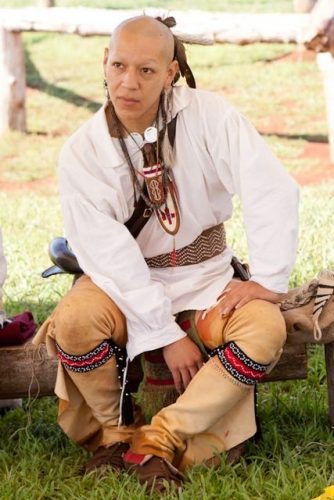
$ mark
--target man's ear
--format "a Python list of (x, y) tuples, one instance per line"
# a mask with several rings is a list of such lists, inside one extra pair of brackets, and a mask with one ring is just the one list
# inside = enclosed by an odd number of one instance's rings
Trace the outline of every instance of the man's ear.
[(109, 54), (109, 49), (107, 48), (104, 49), (103, 65), (104, 67), (107, 63)]
[(166, 79), (164, 88), (167, 89), (170, 87), (173, 81), (175, 76), (179, 70), (179, 66), (177, 61), (175, 60), (173, 60), (170, 64), (167, 71), (167, 77)]

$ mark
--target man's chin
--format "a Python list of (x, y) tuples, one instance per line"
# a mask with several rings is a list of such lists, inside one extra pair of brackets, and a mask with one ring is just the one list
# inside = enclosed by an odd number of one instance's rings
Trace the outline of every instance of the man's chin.
[(126, 120), (135, 120), (139, 118), (141, 114), (138, 110), (133, 108), (120, 105), (116, 105), (115, 108), (116, 113), (118, 117), (121, 121)]

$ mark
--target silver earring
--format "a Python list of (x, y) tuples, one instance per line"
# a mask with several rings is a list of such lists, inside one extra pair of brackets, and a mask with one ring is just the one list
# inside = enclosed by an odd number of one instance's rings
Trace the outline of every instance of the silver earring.
[(106, 78), (104, 78), (103, 83), (104, 92), (105, 96), (109, 102), (110, 99), (110, 96), (108, 88), (108, 86)]

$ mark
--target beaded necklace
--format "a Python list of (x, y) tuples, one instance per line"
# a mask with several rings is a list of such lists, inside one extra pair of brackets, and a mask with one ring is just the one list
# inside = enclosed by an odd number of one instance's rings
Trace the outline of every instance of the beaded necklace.
[(115, 126), (122, 151), (129, 167), (132, 177), (133, 183), (135, 204), (137, 203), (136, 188), (148, 207), (154, 210), (158, 210), (164, 203), (166, 207), (166, 201), (168, 192), (169, 180), (169, 170), (160, 158), (159, 142), (165, 135), (167, 124), (167, 117), (163, 99), (161, 95), (159, 106), (157, 124), (157, 128), (159, 131), (159, 118), (161, 113), (162, 123), (162, 128), (161, 132), (157, 134), (157, 139), (155, 143), (146, 142), (141, 149), (143, 150), (144, 161), (153, 167), (150, 157), (154, 154), (156, 158), (156, 165), (161, 172), (162, 180), (161, 185), (163, 193), (158, 199), (151, 195), (149, 184), (150, 181), (145, 178), (145, 182), (143, 186), (140, 183), (134, 166), (129, 153), (123, 136), (125, 131), (131, 136), (131, 135), (119, 119), (111, 101), (108, 102), (108, 108), (111, 114), (113, 122)]

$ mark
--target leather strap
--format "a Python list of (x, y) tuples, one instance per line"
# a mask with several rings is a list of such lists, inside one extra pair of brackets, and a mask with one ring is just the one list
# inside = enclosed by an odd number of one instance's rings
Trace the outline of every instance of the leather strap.
[[(125, 225), (135, 239), (136, 239), (140, 232), (148, 221), (152, 213), (152, 209), (146, 205), (145, 200), (140, 196), (138, 200), (133, 213), (129, 220), (125, 222)], [(145, 195), (149, 194), (147, 192), (146, 184), (145, 183), (143, 190)]]
[(167, 131), (170, 144), (172, 148), (174, 147), (176, 131), (177, 115), (177, 113), (174, 118), (168, 123), (167, 127)]

